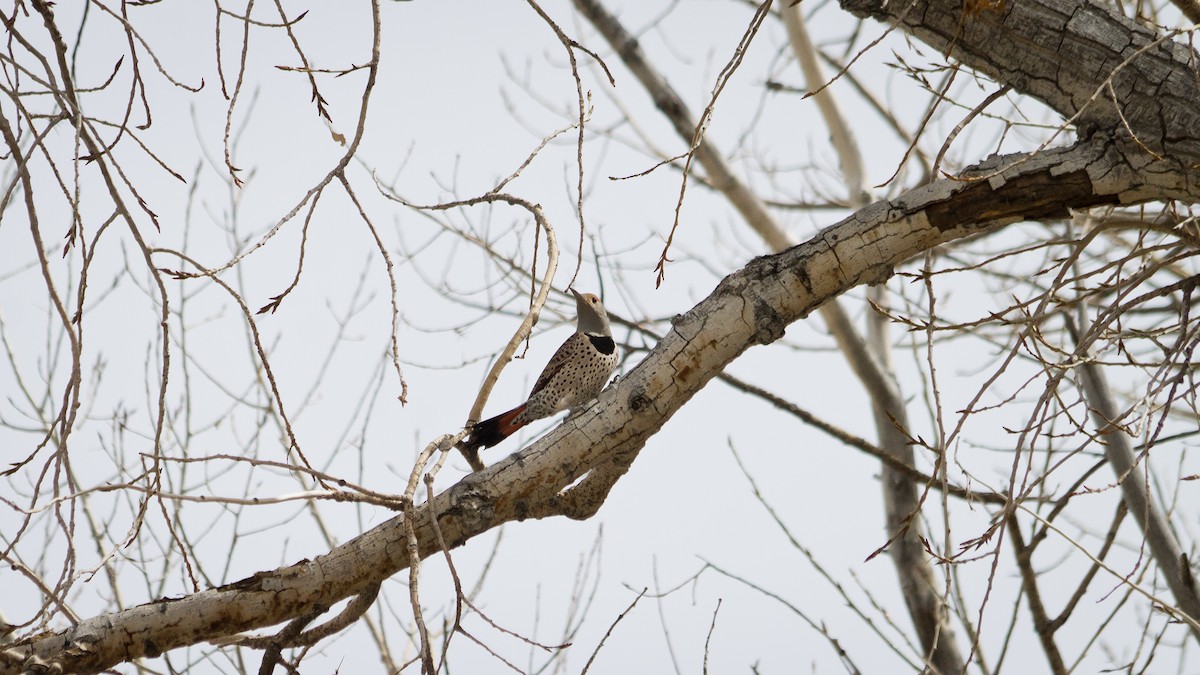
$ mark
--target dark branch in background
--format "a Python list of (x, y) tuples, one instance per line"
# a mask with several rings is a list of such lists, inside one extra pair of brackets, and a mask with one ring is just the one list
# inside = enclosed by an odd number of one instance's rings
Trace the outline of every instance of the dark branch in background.
[[(1128, 436), (1118, 423), (1121, 415), (1114, 401), (1102, 369), (1084, 353), (1079, 368), (1083, 391), (1099, 434), (1104, 442), (1105, 456), (1117, 476), (1122, 490), (1123, 500), (1144, 534), (1150, 549), (1178, 605), (1192, 619), (1187, 622), (1195, 637), (1200, 638), (1200, 599), (1185, 555), (1151, 493), (1149, 470), (1146, 464), (1139, 466), (1139, 459), (1132, 449)], [(1069, 331), (1075, 336), (1079, 332), (1068, 320)]]
[(1047, 615), (1041, 594), (1037, 584), (1037, 576), (1031, 562), (1033, 549), (1026, 545), (1015, 514), (1009, 514), (1006, 530), (1012, 542), (1015, 557), (1021, 574), (1022, 586), (1033, 618), (1035, 630), (1041, 642), (1052, 672), (1056, 675), (1066, 675), (1067, 671), (1061, 654), (1053, 637), (1054, 627)]
[(1194, 23), (1200, 23), (1200, 3), (1196, 0), (1172, 0), (1172, 2), (1188, 19)]
[(736, 389), (764, 400), (776, 407), (844, 444), (857, 449), (880, 460), (889, 468), (902, 474), (908, 479), (963, 499), (985, 503), (1006, 504), (1009, 497), (998, 493), (976, 491), (950, 484), (943, 485), (937, 477), (926, 474), (897, 458), (880, 447), (832, 425), (800, 407), (766, 390), (743, 381), (726, 373), (722, 373), (718, 379)]

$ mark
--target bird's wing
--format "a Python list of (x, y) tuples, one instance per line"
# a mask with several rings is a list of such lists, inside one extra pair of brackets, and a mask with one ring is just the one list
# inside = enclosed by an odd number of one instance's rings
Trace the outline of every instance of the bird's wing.
[(543, 389), (563, 367), (571, 357), (574, 350), (578, 348), (579, 340), (586, 339), (582, 334), (576, 333), (567, 339), (558, 349), (549, 361), (537, 379), (530, 393), (530, 398)]

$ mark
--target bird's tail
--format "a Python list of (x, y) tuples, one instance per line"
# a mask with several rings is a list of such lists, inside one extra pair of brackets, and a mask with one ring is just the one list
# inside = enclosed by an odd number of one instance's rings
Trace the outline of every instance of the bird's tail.
[(524, 426), (527, 422), (517, 420), (518, 416), (525, 410), (527, 404), (522, 404), (518, 407), (489, 419), (477, 423), (471, 427), (471, 433), (464, 442), (465, 449), (475, 450), (494, 446)]

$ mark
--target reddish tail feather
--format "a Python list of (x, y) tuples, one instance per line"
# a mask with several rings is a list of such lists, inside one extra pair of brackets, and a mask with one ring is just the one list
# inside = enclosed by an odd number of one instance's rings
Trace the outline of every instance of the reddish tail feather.
[(519, 414), (525, 410), (526, 405), (522, 404), (514, 409), (475, 424), (471, 429), (471, 434), (465, 442), (466, 449), (475, 450), (481, 448), (491, 447), (499, 443), (525, 425), (526, 423), (515, 421)]

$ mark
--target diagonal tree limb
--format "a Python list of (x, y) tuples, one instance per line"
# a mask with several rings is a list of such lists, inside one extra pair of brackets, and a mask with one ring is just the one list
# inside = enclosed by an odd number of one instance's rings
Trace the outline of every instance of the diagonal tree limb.
[[(1112, 144), (1097, 140), (1071, 148), (1044, 152), (1034, 157), (1000, 157), (978, 169), (995, 177), (986, 181), (943, 180), (864, 209), (800, 245), (774, 255), (757, 258), (722, 281), (708, 298), (674, 320), (672, 329), (635, 369), (603, 393), (592, 406), (524, 450), (462, 480), (410, 512), (421, 557), (442, 551), (428, 514), (437, 512), (440, 531), (449, 547), (456, 547), (503, 523), (552, 514), (538, 508), (589, 472), (617, 461), (628, 463), (675, 412), (747, 348), (779, 339), (786, 327), (848, 289), (888, 278), (894, 267), (931, 248), (1018, 221), (1061, 216), (1064, 209), (1174, 196), (1172, 189), (1140, 182), (1141, 175), (1123, 169), (1125, 161)], [(40, 664), (78, 673), (98, 672), (118, 663), (290, 620), (358, 593), (408, 567), (405, 517), (397, 516), (321, 556), (181, 598), (160, 600), (86, 620), (71, 628), (21, 639), (0, 651), (0, 675), (15, 674)]]

